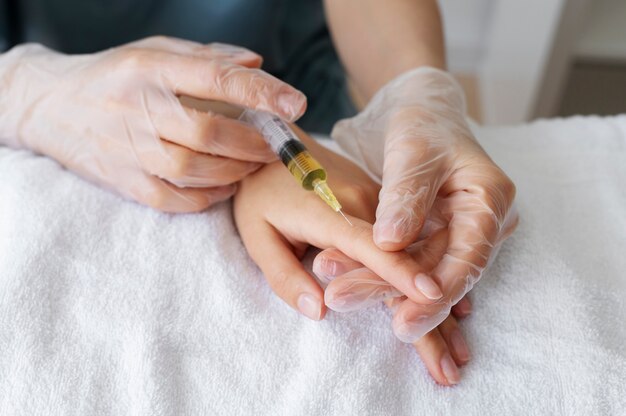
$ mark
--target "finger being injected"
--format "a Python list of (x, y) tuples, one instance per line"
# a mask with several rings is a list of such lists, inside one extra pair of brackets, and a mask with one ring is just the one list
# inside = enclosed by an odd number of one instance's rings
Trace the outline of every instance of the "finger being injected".
[(247, 109), (241, 115), (239, 119), (252, 125), (258, 130), (292, 175), (305, 190), (313, 191), (336, 212), (340, 213), (347, 222), (352, 226), (352, 224), (342, 211), (342, 206), (334, 195), (327, 182), (327, 172), (312, 156), (287, 123), (277, 116), (267, 112)]

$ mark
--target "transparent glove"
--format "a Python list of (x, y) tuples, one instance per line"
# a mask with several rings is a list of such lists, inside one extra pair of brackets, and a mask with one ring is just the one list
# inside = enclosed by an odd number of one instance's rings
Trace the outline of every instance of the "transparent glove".
[(34, 44), (19, 45), (0, 57), (0, 142), (13, 147), (27, 148), (53, 158), (72, 171), (123, 196), (164, 211), (175, 212), (198, 211), (233, 195), (236, 182), (275, 157), (257, 131), (243, 123), (214, 113), (198, 111), (182, 104), (179, 95), (271, 111), (289, 120), (296, 120), (305, 110), (306, 100), (303, 94), (259, 69), (261, 57), (243, 48), (220, 44), (205, 45), (171, 38), (153, 37), (94, 54), (67, 56)]
[[(402, 250), (445, 229), (445, 246), (432, 270), (422, 271), (437, 282), (444, 296), (429, 305), (420, 305), (407, 299), (396, 307), (394, 319), (394, 332), (403, 342), (413, 342), (442, 322), (449, 314), (451, 309), (476, 283), (494, 255), (497, 247), (514, 229), (517, 223), (517, 215), (513, 207), (515, 188), (512, 182), (488, 156), (473, 137), (465, 118), (465, 105), (462, 90), (448, 73), (432, 68), (418, 68), (400, 76), (382, 88), (363, 111), (354, 118), (340, 121), (333, 130), (332, 136), (346, 152), (368, 168), (382, 183), (374, 228), (374, 240), (379, 247), (386, 250)], [(326, 300), (330, 309), (354, 310), (395, 294), (371, 272), (360, 271), (352, 281), (337, 278), (331, 285)], [(416, 277), (416, 286), (427, 280), (419, 273)], [(368, 275), (371, 282), (354, 283)], [(427, 217), (432, 223), (424, 228)]]

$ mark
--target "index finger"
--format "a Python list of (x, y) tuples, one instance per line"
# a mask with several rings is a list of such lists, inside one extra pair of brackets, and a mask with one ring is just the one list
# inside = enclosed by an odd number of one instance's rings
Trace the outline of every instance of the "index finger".
[[(402, 295), (389, 283), (381, 278), (373, 272), (336, 249), (321, 251), (316, 258), (313, 265), (313, 270), (322, 275), (328, 275), (328, 269), (335, 273), (335, 278), (327, 280), (331, 281), (325, 291), (325, 303), (333, 310), (342, 312), (356, 310), (375, 304), (384, 299)], [(438, 262), (447, 247), (447, 229), (441, 229), (425, 239), (410, 246), (406, 251), (425, 271), (430, 271)]]
[(205, 44), (183, 39), (160, 35), (156, 35), (130, 43), (131, 46), (170, 52), (183, 55), (189, 55), (207, 59), (220, 59), (248, 67), (259, 68), (262, 63), (262, 57), (248, 49), (234, 45), (218, 43), (213, 43)]
[(351, 226), (337, 214), (334, 218), (329, 216), (328, 220), (305, 222), (300, 225), (300, 232), (304, 240), (313, 245), (323, 249), (331, 247), (335, 247), (351, 258), (361, 263), (411, 299), (418, 303), (431, 303), (441, 298), (443, 295), (439, 287), (432, 278), (427, 275), (425, 269), (405, 251), (391, 252), (384, 251), (377, 247), (373, 239), (373, 225), (350, 215), (349, 218), (353, 225)]
[(276, 114), (289, 121), (294, 121), (302, 115), (306, 108), (306, 97), (299, 91), (286, 83), (259, 69), (245, 67), (221, 60), (213, 60), (190, 56), (177, 55), (175, 59), (171, 59), (164, 71), (170, 87), (177, 94), (187, 95), (203, 99), (220, 101), (244, 107), (267, 111)]

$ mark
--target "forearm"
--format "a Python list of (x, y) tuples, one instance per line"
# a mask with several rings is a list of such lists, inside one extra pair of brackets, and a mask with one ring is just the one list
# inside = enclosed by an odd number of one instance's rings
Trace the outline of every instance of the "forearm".
[(441, 18), (436, 0), (391, 0), (387, 1), (373, 0), (325, 0), (326, 15), (335, 44), (349, 76), (362, 96), (367, 101), (386, 83), (405, 71), (421, 66), (430, 66), (445, 69), (445, 54)]

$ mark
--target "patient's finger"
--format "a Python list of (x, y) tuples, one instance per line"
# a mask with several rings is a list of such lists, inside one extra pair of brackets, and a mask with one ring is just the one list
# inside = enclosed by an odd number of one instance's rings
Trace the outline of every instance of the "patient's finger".
[(318, 253), (313, 262), (312, 270), (321, 281), (328, 283), (338, 276), (346, 273), (352, 270), (364, 267), (361, 263), (352, 259), (344, 254), (339, 250), (335, 248), (329, 248)]
[(310, 319), (317, 320), (323, 319), (326, 310), (322, 300), (323, 292), (313, 277), (308, 274), (294, 253), (293, 248), (273, 227), (266, 223), (259, 223), (255, 226), (240, 227), (241, 236), (251, 257), (263, 272), (270, 286), (276, 294), (293, 308), (299, 311)]
[(459, 370), (452, 356), (448, 345), (438, 329), (434, 329), (414, 343), (413, 345), (423, 361), (432, 377), (439, 383), (448, 386), (456, 384), (460, 381), (460, 375)]
[[(319, 253), (316, 257), (313, 264), (313, 271), (319, 279), (329, 284), (325, 291), (324, 297), (326, 306), (338, 312), (348, 312), (372, 306), (386, 299), (402, 296), (399, 291), (358, 262), (343, 254), (339, 249), (329, 248)], [(333, 278), (341, 276), (337, 284), (333, 284)]]
[(402, 296), (401, 292), (367, 268), (360, 268), (349, 271), (330, 283), (326, 289), (324, 299), (327, 306), (333, 310), (339, 312), (348, 312), (362, 309), (378, 304), (385, 299)]
[(472, 304), (467, 294), (456, 304), (452, 307), (451, 311), (453, 315), (457, 318), (462, 318), (466, 317), (471, 314), (472, 310)]
[[(313, 269), (316, 274), (324, 276), (326, 281), (330, 282), (325, 292), (325, 302), (328, 307), (339, 312), (353, 311), (374, 305), (387, 298), (400, 296), (401, 294), (397, 289), (361, 264), (347, 256), (337, 249), (332, 248), (323, 251), (316, 257)], [(433, 233), (430, 237), (412, 245), (406, 250), (416, 262), (428, 271), (437, 264), (446, 247), (447, 237), (447, 231), (443, 229)], [(339, 277), (336, 273), (343, 273)], [(328, 278), (329, 274), (333, 278)]]
[[(326, 282), (329, 282), (338, 276), (355, 269), (364, 267), (363, 264), (351, 258), (336, 248), (332, 247), (318, 253), (313, 264), (313, 270), (317, 277)], [(445, 251), (447, 234), (445, 229), (434, 232), (428, 239), (409, 246), (406, 250), (425, 270), (429, 270), (436, 265), (443, 252)]]
[[(448, 317), (443, 324), (433, 330), (417, 341), (412, 344), (425, 364), (430, 374), (438, 383), (446, 385), (456, 384), (460, 379), (458, 365), (463, 364), (452, 356), (457, 354), (451, 350), (454, 348), (451, 342), (451, 334), (453, 329), (458, 328), (456, 321), (453, 317)], [(400, 303), (407, 298), (392, 298), (384, 301), (387, 307), (394, 311)]]
[(392, 252), (386, 252), (378, 248), (374, 243), (372, 225), (355, 217), (349, 217), (354, 226), (351, 226), (338, 215), (334, 215), (323, 221), (313, 221), (303, 224), (299, 224), (302, 239), (317, 247), (323, 248), (336, 247), (349, 257), (361, 263), (367, 267), (417, 303), (427, 304), (441, 298), (442, 292), (436, 283), (426, 274), (424, 269), (406, 251)]
[(460, 366), (466, 364), (470, 359), (470, 351), (456, 319), (449, 317), (438, 326), (438, 330), (446, 342), (456, 364)]
[(426, 305), (414, 303), (411, 299), (407, 299), (400, 304), (395, 311), (392, 323), (394, 334), (402, 341), (408, 343), (414, 342), (436, 327), (447, 318), (450, 313), (451, 305), (446, 301), (434, 304)]

